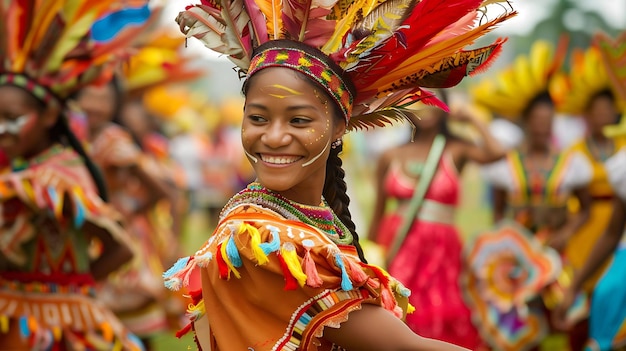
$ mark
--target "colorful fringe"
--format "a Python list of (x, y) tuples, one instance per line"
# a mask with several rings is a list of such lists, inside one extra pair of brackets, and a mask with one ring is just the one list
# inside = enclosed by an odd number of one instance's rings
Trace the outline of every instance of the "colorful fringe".
[[(248, 246), (253, 255), (255, 263), (260, 266), (270, 262), (270, 255), (275, 254), (285, 279), (285, 290), (292, 290), (306, 286), (319, 289), (324, 283), (319, 274), (311, 254), (314, 244), (312, 240), (302, 240), (301, 242), (281, 241), (279, 228), (270, 224), (264, 224), (269, 232), (270, 240), (262, 243), (258, 225), (263, 220), (243, 220), (234, 225), (221, 225), (204, 247), (193, 256), (179, 259), (163, 276), (167, 288), (177, 290), (189, 284), (190, 275), (196, 267), (206, 267), (211, 260), (216, 262), (221, 280), (230, 280), (233, 274), (237, 279), (242, 278), (238, 268), (242, 267), (243, 262), (237, 246), (238, 236), (246, 235), (250, 236)], [(359, 262), (356, 258), (340, 251), (338, 247), (329, 243), (325, 248), (341, 278), (340, 289), (336, 292), (369, 291), (372, 297), (380, 297), (381, 305), (399, 317), (403, 317), (403, 310), (399, 307), (395, 295), (407, 299), (411, 292), (393, 279), (381, 268)], [(200, 301), (189, 305), (188, 315), (192, 321), (204, 315), (204, 303)], [(189, 325), (181, 331), (181, 335), (192, 329)], [(221, 238), (219, 243), (213, 243), (217, 238)], [(302, 256), (298, 254), (301, 245)], [(408, 306), (409, 312), (414, 308)]]

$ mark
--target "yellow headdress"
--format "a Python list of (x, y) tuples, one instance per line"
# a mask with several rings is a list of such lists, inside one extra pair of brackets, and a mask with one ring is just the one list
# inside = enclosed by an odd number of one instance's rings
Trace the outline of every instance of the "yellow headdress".
[[(0, 15), (3, 19), (0, 25), (0, 84), (10, 84), (19, 86), (29, 91), (39, 99), (47, 103), (60, 103), (83, 86), (94, 82), (110, 73), (121, 60), (128, 56), (126, 49), (146, 24), (151, 14), (146, 1), (96, 0), (33, 0), (9, 1), (1, 0), (0, 5)], [(116, 24), (101, 32), (91, 31), (93, 25), (101, 20), (106, 20), (108, 24)]]
[(530, 102), (541, 93), (547, 92), (554, 98), (554, 87), (551, 80), (563, 61), (565, 43), (563, 40), (555, 53), (552, 45), (545, 41), (536, 41), (533, 45), (528, 56), (524, 55), (518, 56), (512, 64), (500, 72), (493, 78), (484, 80), (470, 88), (470, 93), (475, 103), (502, 117), (512, 120), (519, 119)]
[(228, 56), (248, 77), (262, 69), (277, 66), (291, 68), (308, 76), (329, 94), (341, 108), (350, 129), (382, 125), (405, 117), (403, 108), (418, 100), (446, 108), (437, 98), (421, 88), (441, 88), (455, 86), (467, 75), (485, 67), (500, 49), (504, 40), (500, 39), (490, 46), (465, 51), (461, 49), (515, 13), (505, 11), (503, 15), (492, 20), (486, 20), (484, 4), (501, 1), (485, 0), (330, 0), (201, 0), (201, 4), (190, 6), (177, 17), (181, 30), (189, 37), (196, 37), (211, 49)]
[(603, 57), (603, 54), (597, 46), (591, 46), (585, 50), (575, 50), (572, 52), (570, 72), (561, 84), (563, 88), (561, 92), (562, 97), (557, 98), (558, 103), (557, 106), (558, 110), (566, 114), (579, 116), (583, 114), (587, 108), (592, 98), (598, 93), (605, 90), (610, 90), (616, 95), (616, 99), (619, 101), (617, 93), (610, 81)]
[(599, 33), (594, 36), (594, 43), (599, 48), (604, 65), (607, 72), (607, 76), (611, 83), (614, 91), (618, 107), (623, 114), (619, 125), (605, 127), (604, 133), (610, 137), (621, 135), (626, 135), (626, 30), (613, 40), (603, 33)]
[(204, 72), (201, 68), (191, 66), (192, 61), (192, 57), (182, 54), (182, 48), (184, 47), (185, 39), (167, 30), (158, 30), (153, 32), (146, 42), (141, 45), (141, 49), (132, 56), (124, 66), (123, 69), (126, 94), (132, 97), (140, 95), (150, 89), (163, 85), (194, 80), (202, 76)]

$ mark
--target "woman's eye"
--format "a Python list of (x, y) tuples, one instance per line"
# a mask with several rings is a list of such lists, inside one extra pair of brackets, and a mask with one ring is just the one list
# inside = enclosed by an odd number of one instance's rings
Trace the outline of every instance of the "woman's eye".
[(259, 123), (264, 122), (267, 120), (261, 116), (257, 115), (249, 115), (248, 117), (251, 121)]
[(311, 120), (307, 118), (301, 117), (295, 117), (291, 119), (291, 123), (297, 125), (309, 123)]

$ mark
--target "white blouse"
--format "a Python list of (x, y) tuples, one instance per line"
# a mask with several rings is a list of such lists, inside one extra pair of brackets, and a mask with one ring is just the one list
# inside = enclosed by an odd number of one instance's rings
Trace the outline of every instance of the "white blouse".
[(614, 190), (616, 195), (624, 201), (626, 201), (626, 148), (623, 148), (605, 162), (605, 167), (607, 171), (608, 178)]

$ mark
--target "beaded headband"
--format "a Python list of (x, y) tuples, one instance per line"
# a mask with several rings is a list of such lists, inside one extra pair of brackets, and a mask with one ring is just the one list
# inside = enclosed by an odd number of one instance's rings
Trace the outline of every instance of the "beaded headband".
[(278, 48), (272, 47), (262, 51), (253, 57), (247, 74), (248, 78), (257, 72), (265, 68), (274, 67), (284, 67), (289, 68), (306, 75), (314, 81), (330, 95), (340, 107), (348, 124), (351, 115), (352, 105), (354, 98), (346, 83), (328, 64), (316, 57), (300, 49), (294, 48)]
[(12, 73), (5, 73), (0, 75), (0, 85), (10, 84), (21, 88), (31, 93), (35, 97), (46, 104), (56, 104), (60, 105), (61, 99), (56, 96), (48, 89), (44, 86), (39, 84), (35, 81), (24, 75)]

